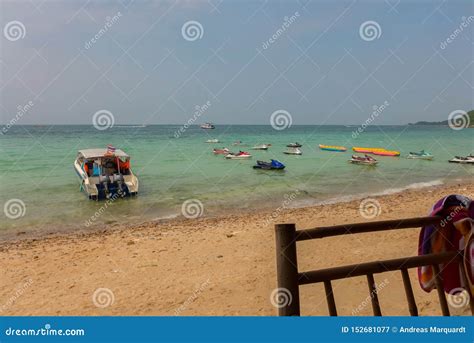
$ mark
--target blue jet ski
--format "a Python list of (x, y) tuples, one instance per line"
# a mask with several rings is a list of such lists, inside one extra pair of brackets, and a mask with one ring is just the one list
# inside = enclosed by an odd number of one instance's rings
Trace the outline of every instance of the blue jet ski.
[(276, 160), (273, 160), (272, 158), (271, 162), (259, 161), (257, 161), (257, 164), (253, 166), (254, 169), (273, 170), (283, 170), (285, 167), (286, 166), (282, 163)]

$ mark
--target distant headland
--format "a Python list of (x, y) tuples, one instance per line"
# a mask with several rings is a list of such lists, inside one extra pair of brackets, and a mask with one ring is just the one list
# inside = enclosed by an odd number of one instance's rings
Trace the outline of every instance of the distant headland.
[[(450, 120), (446, 120), (444, 121), (433, 122), (425, 121), (420, 121), (415, 123), (411, 123), (408, 125), (431, 126), (448, 126), (450, 122)], [(467, 112), (467, 117), (469, 118), (468, 123), (470, 123), (468, 127), (473, 128), (474, 128), (474, 110), (470, 110), (472, 111)], [(456, 120), (454, 120), (454, 123), (456, 123)]]

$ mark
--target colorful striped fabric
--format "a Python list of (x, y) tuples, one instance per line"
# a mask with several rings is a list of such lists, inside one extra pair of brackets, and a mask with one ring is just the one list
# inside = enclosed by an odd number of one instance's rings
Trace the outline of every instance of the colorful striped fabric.
[[(420, 233), (418, 255), (424, 255), (449, 251), (462, 250), (464, 247), (463, 235), (455, 228), (454, 223), (465, 218), (474, 218), (474, 206), (472, 200), (461, 195), (450, 195), (438, 201), (433, 207), (429, 216), (440, 216), (444, 218), (440, 226), (430, 225), (423, 227)], [(444, 286), (444, 291), (449, 293), (453, 290), (460, 290), (465, 286), (462, 281), (458, 261), (452, 261), (442, 266), (441, 270)], [(418, 274), (420, 286), (424, 291), (429, 292), (435, 288), (434, 272), (431, 266), (418, 267)]]
[(116, 149), (115, 147), (109, 144), (108, 146), (107, 144), (107, 154), (109, 155), (113, 155), (115, 153)]

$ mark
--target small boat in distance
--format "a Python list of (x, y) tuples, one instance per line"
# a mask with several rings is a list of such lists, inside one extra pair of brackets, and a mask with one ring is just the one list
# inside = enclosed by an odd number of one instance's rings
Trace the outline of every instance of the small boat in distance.
[(204, 129), (215, 129), (215, 126), (211, 123), (205, 123), (199, 126), (201, 127), (199, 128)]
[(277, 160), (270, 159), (272, 160), (269, 162), (261, 161), (257, 161), (257, 164), (253, 166), (254, 169), (271, 170), (283, 170), (285, 167), (285, 165)]
[(226, 159), (248, 159), (252, 157), (252, 156), (250, 153), (242, 151), (239, 151), (239, 153), (230, 153), (225, 156)]
[(220, 149), (213, 149), (213, 153), (217, 155), (219, 154), (224, 155), (226, 155), (230, 153), (230, 150), (227, 148), (224, 148)]
[(466, 164), (474, 164), (474, 155), (470, 155), (468, 156), (464, 157), (458, 156), (454, 156), (456, 157), (448, 161), (451, 163)]
[(217, 139), (210, 139), (205, 142), (207, 143), (217, 143), (221, 142)]
[(296, 142), (295, 143), (291, 143), (287, 145), (286, 146), (286, 147), (293, 148), (299, 148), (303, 146), (300, 143)]
[(259, 144), (261, 145), (257, 145), (251, 148), (254, 150), (268, 150), (269, 146), (266, 144)]
[(431, 160), (435, 157), (433, 155), (428, 152), (426, 152), (423, 150), (419, 151), (421, 152), (410, 152), (408, 156), (406, 157), (409, 159), (418, 159), (427, 160)]
[(324, 145), (320, 144), (319, 147), (322, 150), (326, 151), (343, 152), (347, 151), (347, 148), (346, 148), (342, 146), (334, 146)]
[(116, 200), (119, 197), (133, 196), (137, 195), (139, 186), (138, 179), (133, 173), (130, 167), (130, 156), (121, 150), (108, 145), (107, 149), (91, 149), (79, 150), (73, 165), (75, 170), (81, 181), (81, 190), (85, 192), (89, 199), (93, 200), (110, 199)]
[(284, 150), (284, 154), (295, 155), (302, 155), (302, 151), (299, 148), (295, 147), (289, 147), (285, 152)]
[(350, 163), (362, 165), (374, 166), (378, 164), (378, 161), (372, 157), (367, 155), (363, 156), (353, 155), (349, 161)]

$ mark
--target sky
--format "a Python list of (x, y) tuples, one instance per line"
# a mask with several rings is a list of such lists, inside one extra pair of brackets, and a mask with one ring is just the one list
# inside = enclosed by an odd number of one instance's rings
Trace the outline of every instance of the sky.
[(152, 1), (54, 1), (0, 0), (0, 122), (23, 124), (92, 124), (94, 114), (100, 111), (110, 111), (116, 124), (183, 124), (195, 117), (195, 123), (208, 122), (219, 124), (269, 124), (274, 111), (285, 111), (291, 115), (292, 125), (357, 124), (365, 122), (377, 108), (379, 112), (375, 119), (377, 125), (404, 124), (421, 120), (446, 120), (452, 111), (473, 109), (474, 65), (474, 2), (461, 0), (445, 1), (319, 1), (315, 0), (255, 1), (220, 0)]

